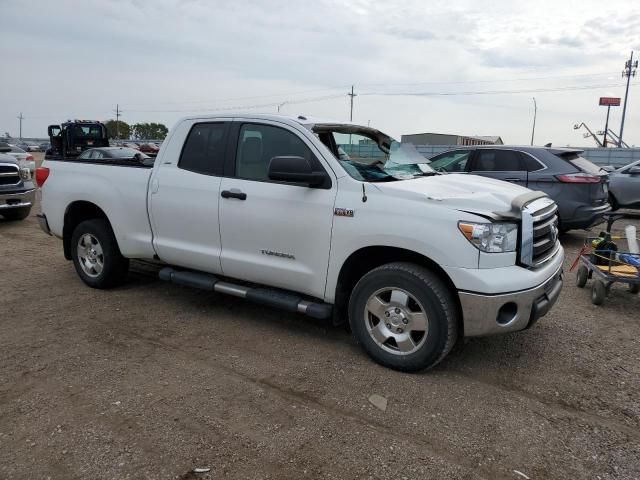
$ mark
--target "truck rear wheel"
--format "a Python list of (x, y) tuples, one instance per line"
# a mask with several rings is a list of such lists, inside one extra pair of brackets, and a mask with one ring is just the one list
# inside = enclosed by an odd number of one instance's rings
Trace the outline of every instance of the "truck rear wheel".
[(394, 369), (410, 372), (432, 367), (442, 360), (452, 348), (457, 338), (458, 316), (456, 305), (452, 293), (440, 278), (427, 269), (415, 264), (398, 262), (384, 265), (373, 270), (362, 277), (353, 290), (349, 304), (349, 321), (355, 337), (365, 350), (376, 362)]
[(22, 220), (28, 217), (31, 211), (31, 207), (22, 207), (18, 208), (14, 208), (6, 210), (0, 211), (0, 215), (2, 215), (7, 220), (13, 221)]
[(129, 261), (121, 255), (113, 232), (108, 222), (103, 219), (93, 219), (79, 223), (73, 232), (71, 239), (71, 254), (76, 271), (85, 284), (93, 288), (105, 289), (116, 286), (124, 282), (129, 268)]

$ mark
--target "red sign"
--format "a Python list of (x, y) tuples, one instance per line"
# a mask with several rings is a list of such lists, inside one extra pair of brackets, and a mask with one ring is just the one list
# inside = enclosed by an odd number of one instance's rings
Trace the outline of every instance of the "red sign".
[(618, 97), (600, 97), (599, 101), (599, 105), (602, 106), (620, 106), (620, 101), (622, 100)]

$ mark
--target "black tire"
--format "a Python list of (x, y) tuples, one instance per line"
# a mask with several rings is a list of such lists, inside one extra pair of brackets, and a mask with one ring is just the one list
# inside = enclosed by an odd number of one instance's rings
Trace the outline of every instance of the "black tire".
[(619, 205), (613, 194), (609, 193), (609, 203), (611, 206), (611, 211), (615, 211), (619, 209)]
[(5, 220), (16, 221), (23, 220), (29, 216), (32, 207), (20, 207), (22, 208), (17, 208), (1, 211), (0, 215), (4, 216)]
[[(76, 226), (71, 238), (71, 252), (72, 258), (76, 271), (85, 284), (93, 288), (104, 289), (111, 288), (121, 284), (125, 281), (129, 267), (129, 260), (123, 257), (120, 252), (115, 236), (108, 222), (103, 219), (93, 219), (82, 222)], [(79, 241), (86, 235), (91, 235), (98, 243), (102, 252), (101, 259), (102, 267), (100, 273), (94, 272), (94, 275), (90, 275), (81, 264), (81, 260), (79, 256)]]
[(640, 291), (640, 284), (629, 284), (629, 292), (632, 294), (638, 294)]
[(607, 289), (604, 283), (600, 280), (595, 280), (592, 285), (591, 295), (592, 303), (595, 305), (602, 305), (606, 297)]
[(579, 288), (584, 288), (587, 282), (589, 272), (585, 265), (580, 265), (576, 273), (576, 286)]
[[(413, 372), (433, 367), (447, 355), (457, 341), (459, 314), (453, 293), (437, 275), (425, 268), (411, 263), (398, 262), (384, 265), (369, 272), (361, 278), (352, 291), (349, 303), (349, 320), (352, 331), (356, 339), (373, 360), (380, 364), (393, 369), (408, 372)], [(425, 310), (427, 329), (415, 340), (413, 334), (418, 332), (411, 331), (411, 324), (407, 325), (405, 334), (410, 335), (415, 349), (402, 354), (393, 337), (393, 344), (378, 343), (369, 332), (369, 328), (373, 330), (381, 323), (381, 327), (390, 326), (390, 319), (370, 314), (367, 308), (367, 302), (378, 292), (399, 290), (408, 295), (407, 305), (408, 313), (412, 307), (418, 312)], [(377, 319), (375, 327), (371, 328), (371, 323)], [(398, 320), (397, 315), (392, 315), (394, 321)], [(397, 351), (389, 351), (395, 347)]]

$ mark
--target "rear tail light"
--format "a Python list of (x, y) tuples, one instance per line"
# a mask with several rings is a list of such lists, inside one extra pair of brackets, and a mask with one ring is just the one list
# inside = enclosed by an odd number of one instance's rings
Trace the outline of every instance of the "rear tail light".
[(35, 171), (35, 177), (36, 183), (38, 187), (42, 187), (47, 179), (49, 175), (50, 171), (49, 168), (45, 167), (38, 167)]
[(34, 159), (33, 155), (29, 154), (28, 154), (26, 158), (26, 161), (33, 161)]
[(601, 177), (597, 175), (593, 175), (585, 173), (575, 173), (573, 174), (557, 175), (556, 177), (560, 182), (565, 183), (593, 184), (601, 183)]

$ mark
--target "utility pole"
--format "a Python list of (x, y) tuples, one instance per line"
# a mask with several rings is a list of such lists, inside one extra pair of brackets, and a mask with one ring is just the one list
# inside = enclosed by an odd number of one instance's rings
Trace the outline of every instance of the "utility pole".
[(119, 139), (119, 117), (121, 116), (121, 112), (119, 109), (119, 104), (117, 104), (115, 114), (116, 112), (116, 139)]
[(535, 97), (531, 97), (533, 98), (534, 108), (534, 113), (532, 130), (531, 141), (531, 146), (533, 146), (534, 141), (535, 129), (537, 113), (537, 105)]
[(277, 108), (277, 112), (280, 113), (281, 106), (282, 107), (288, 102), (281, 102), (283, 103), (278, 104)]
[(23, 114), (21, 111), (20, 114), (17, 118), (19, 119), (19, 137), (21, 141), (22, 139), (22, 122), (24, 118)]
[(350, 122), (354, 121), (353, 120), (353, 109), (354, 97), (358, 95), (354, 93), (354, 87), (352, 84), (351, 92), (346, 95), (350, 96)]
[(609, 127), (608, 129), (610, 110), (610, 105), (608, 105), (607, 108), (607, 112), (605, 126), (603, 143), (603, 147), (606, 148), (607, 146), (607, 138)]
[(631, 77), (636, 75), (636, 70), (638, 66), (638, 61), (633, 62), (633, 52), (632, 50), (629, 60), (625, 62), (625, 66), (622, 74), (622, 78), (626, 77), (627, 81), (624, 101), (623, 108), (619, 139), (618, 147), (622, 147), (622, 142), (624, 125), (626, 112), (630, 81)]

